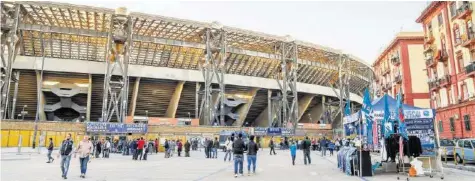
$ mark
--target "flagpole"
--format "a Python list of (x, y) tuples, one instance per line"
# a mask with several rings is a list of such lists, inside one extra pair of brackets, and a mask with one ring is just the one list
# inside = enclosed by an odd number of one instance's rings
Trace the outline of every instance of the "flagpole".
[(361, 111), (360, 112), (360, 140), (361, 143), (360, 146), (359, 163), (359, 176), (362, 177), (363, 177), (362, 174), (362, 159), (363, 143), (363, 138), (362, 134), (363, 128), (363, 121)]

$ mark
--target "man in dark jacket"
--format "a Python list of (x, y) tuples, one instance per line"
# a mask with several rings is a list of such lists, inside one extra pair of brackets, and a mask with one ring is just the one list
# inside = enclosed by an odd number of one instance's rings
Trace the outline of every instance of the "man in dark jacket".
[(274, 149), (275, 145), (273, 139), (273, 137), (272, 137), (269, 144), (270, 150), (270, 154), (271, 156), (273, 152), (274, 155), (276, 155), (275, 148)]
[(240, 133), (239, 132), (238, 137), (233, 143), (234, 164), (234, 170), (235, 176), (236, 178), (238, 176), (238, 172), (242, 177), (243, 171), (243, 154), (245, 149), (245, 145), (243, 140), (242, 139), (242, 134)]
[(220, 145), (219, 144), (218, 138), (216, 136), (215, 139), (213, 142), (212, 148), (213, 154), (213, 158), (215, 158), (216, 160), (218, 153), (217, 149), (218, 150)]
[(251, 168), (251, 164), (253, 165), (253, 169), (252, 170), (254, 175), (255, 173), (256, 166), (257, 152), (259, 148), (258, 146), (254, 141), (254, 135), (251, 135), (249, 139), (247, 154), (248, 170), (248, 174), (250, 177), (251, 171), (250, 173)]
[(177, 140), (177, 148), (178, 156), (181, 157), (181, 153), (182, 151), (183, 145), (180, 140)]
[(165, 158), (169, 158), (170, 156), (170, 152), (169, 148), (170, 148), (169, 142), (166, 138), (165, 141), (164, 145), (165, 153)]
[(305, 140), (302, 141), (302, 148), (304, 155), (304, 164), (307, 165), (307, 161), (308, 159), (308, 164), (311, 164), (310, 151), (311, 143), (308, 137), (306, 137)]
[(67, 179), (67, 174), (69, 169), (70, 159), (71, 161), (71, 156), (74, 151), (73, 142), (71, 138), (71, 134), (69, 133), (68, 132), (66, 139), (62, 141), (61, 147), (60, 148), (58, 157), (61, 156), (61, 163), (62, 177), (63, 179)]
[(45, 163), (50, 163), (54, 161), (54, 159), (51, 155), (53, 151), (53, 149), (54, 147), (52, 138), (49, 138), (50, 143), (48, 147), (48, 152), (47, 156), (48, 158), (48, 162)]
[(208, 158), (213, 158), (213, 153), (212, 155), (213, 151), (213, 141), (212, 139), (208, 139), (207, 145), (208, 151)]
[(185, 148), (185, 157), (190, 157), (189, 151), (190, 153), (190, 147), (191, 145), (188, 140), (187, 140), (184, 146)]

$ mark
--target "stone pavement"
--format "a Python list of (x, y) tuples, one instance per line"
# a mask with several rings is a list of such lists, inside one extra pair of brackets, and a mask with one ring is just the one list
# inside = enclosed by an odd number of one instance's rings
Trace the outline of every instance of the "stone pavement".
[[(131, 160), (131, 156), (124, 156), (116, 154), (111, 154), (111, 159), (93, 159), (89, 165), (88, 171), (86, 180), (79, 178), (79, 165), (78, 158), (72, 159), (68, 176), (68, 180), (109, 181), (147, 181), (156, 180), (173, 181), (177, 180), (190, 181), (207, 180), (205, 181), (248, 180), (260, 181), (264, 180), (287, 181), (298, 181), (315, 180), (324, 181), (328, 180), (349, 181), (397, 180), (397, 175), (393, 174), (389, 175), (379, 175), (367, 178), (361, 178), (345, 175), (336, 168), (336, 156), (323, 158), (317, 155), (320, 152), (312, 152), (312, 164), (307, 166), (303, 164), (302, 152), (298, 151), (296, 166), (291, 165), (291, 160), (289, 155), (289, 151), (277, 151), (277, 155), (270, 156), (267, 149), (263, 151), (260, 151), (257, 160), (257, 174), (251, 176), (233, 177), (233, 167), (231, 162), (223, 162), (224, 152), (219, 152), (219, 159), (204, 159), (204, 152), (191, 152), (192, 157), (188, 158), (182, 157), (173, 157), (169, 159), (163, 158), (163, 154), (153, 155), (149, 155), (148, 161), (135, 161)], [(31, 154), (31, 159), (27, 160), (1, 160), (1, 181), (49, 181), (62, 180), (58, 160), (51, 164), (46, 164), (46, 154)], [(470, 172), (446, 169), (446, 173), (445, 180), (464, 181), (473, 180), (475, 174)], [(417, 181), (440, 180), (440, 178), (419, 177), (421, 178), (410, 178)], [(245, 169), (245, 173), (247, 173), (247, 163), (246, 159), (244, 163)]]

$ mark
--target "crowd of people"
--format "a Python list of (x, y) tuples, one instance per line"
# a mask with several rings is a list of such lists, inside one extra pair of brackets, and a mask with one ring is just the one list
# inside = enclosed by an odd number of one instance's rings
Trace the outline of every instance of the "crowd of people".
[[(86, 135), (74, 148), (74, 143), (71, 138), (71, 134), (67, 134), (66, 139), (62, 141), (59, 149), (58, 158), (60, 158), (61, 164), (62, 178), (67, 179), (67, 174), (69, 169), (69, 165), (72, 155), (79, 156), (81, 178), (85, 178), (88, 164), (91, 158), (109, 158), (109, 153), (122, 153), (122, 155), (132, 155), (132, 160), (147, 160), (147, 155), (153, 153), (157, 154), (159, 149), (159, 144), (158, 139), (146, 141), (143, 137), (131, 140), (114, 140), (112, 143), (110, 139), (92, 140)], [(246, 143), (243, 139), (243, 136), (240, 132), (237, 136), (233, 134), (226, 139), (223, 149), (225, 153), (224, 158), (224, 162), (234, 160), (234, 177), (243, 176), (243, 163), (246, 155), (247, 160), (247, 167), (248, 175), (255, 174), (257, 162), (257, 153), (262, 146), (258, 143), (256, 143), (255, 136), (251, 135)], [(270, 155), (276, 155), (275, 146), (279, 145), (282, 150), (289, 150), (293, 166), (295, 163), (297, 150), (303, 150), (304, 165), (311, 165), (311, 151), (320, 151), (322, 157), (327, 155), (326, 152), (329, 151), (329, 155), (333, 156), (334, 150), (338, 151), (341, 145), (348, 141), (344, 139), (331, 140), (324, 137), (318, 139), (305, 137), (305, 139), (299, 140), (297, 139), (293, 140), (284, 138), (278, 145), (272, 137), (269, 142)], [(166, 139), (162, 145), (165, 151), (165, 158), (173, 157), (176, 151), (178, 157), (182, 156), (184, 150), (184, 157), (190, 157), (190, 151), (197, 151), (200, 147), (200, 141), (196, 139), (187, 140), (183, 143), (182, 139), (170, 140)], [(209, 159), (218, 159), (218, 151), (221, 147), (218, 138), (211, 139), (207, 138), (201, 142), (201, 146), (204, 147), (205, 157)], [(55, 162), (52, 154), (54, 146), (52, 138), (49, 138), (48, 151), (47, 157), (48, 159), (47, 163)]]

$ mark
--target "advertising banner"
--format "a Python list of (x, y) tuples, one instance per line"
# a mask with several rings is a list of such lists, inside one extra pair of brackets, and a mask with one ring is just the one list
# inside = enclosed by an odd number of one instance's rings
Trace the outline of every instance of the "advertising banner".
[(267, 128), (267, 135), (278, 136), (276, 135), (281, 135), (282, 133), (282, 129), (280, 128)]
[(434, 128), (433, 119), (425, 118), (421, 119), (407, 119), (405, 120), (407, 127), (407, 132), (409, 136), (416, 136), (420, 139), (422, 147), (423, 152), (422, 155), (425, 156), (435, 156), (435, 132)]
[(86, 125), (86, 132), (95, 133), (109, 133), (113, 134), (128, 133), (138, 133), (143, 134), (147, 132), (147, 125), (145, 124), (134, 124), (114, 123), (94, 122), (87, 122)]
[(267, 133), (267, 128), (261, 127), (255, 127), (253, 133), (254, 135), (259, 136), (265, 136)]

